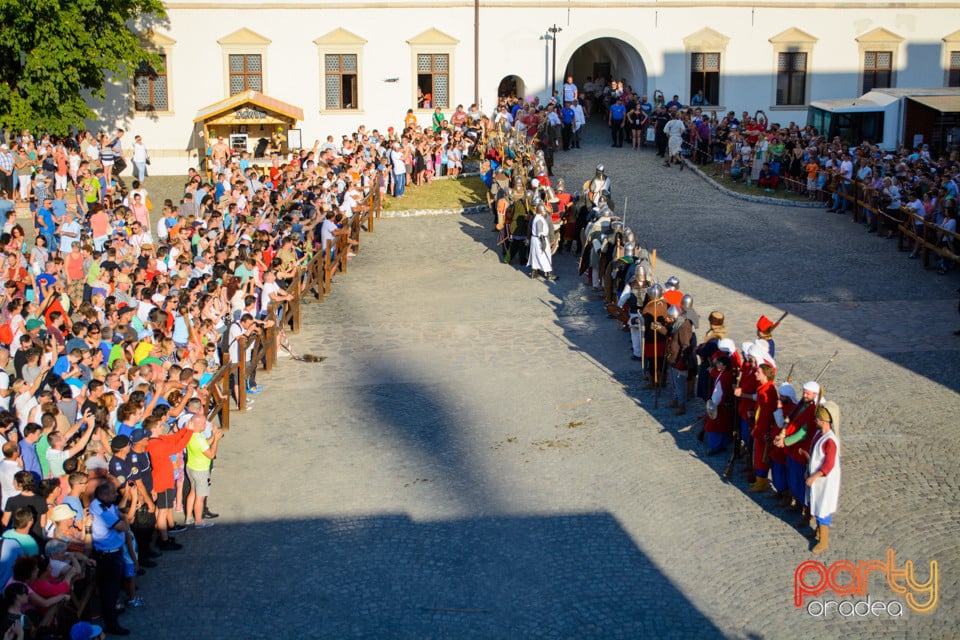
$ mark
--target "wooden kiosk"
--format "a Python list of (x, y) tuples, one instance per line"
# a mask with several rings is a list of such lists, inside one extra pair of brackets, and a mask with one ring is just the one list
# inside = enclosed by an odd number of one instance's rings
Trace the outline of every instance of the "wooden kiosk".
[(207, 107), (200, 109), (193, 123), (197, 127), (198, 151), (208, 178), (210, 173), (209, 151), (221, 136), (234, 154), (248, 153), (252, 164), (267, 165), (278, 155), (284, 157), (293, 150), (299, 150), (299, 135), (295, 136), (292, 147), (289, 131), (297, 129), (297, 123), (303, 120), (303, 111), (300, 107), (294, 106), (255, 91), (244, 91)]

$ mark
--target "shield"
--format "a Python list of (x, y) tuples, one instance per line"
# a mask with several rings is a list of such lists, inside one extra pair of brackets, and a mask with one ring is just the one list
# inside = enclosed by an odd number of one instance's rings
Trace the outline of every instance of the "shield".
[(707, 416), (711, 419), (716, 419), (718, 414), (718, 408), (711, 398), (706, 402), (706, 410)]

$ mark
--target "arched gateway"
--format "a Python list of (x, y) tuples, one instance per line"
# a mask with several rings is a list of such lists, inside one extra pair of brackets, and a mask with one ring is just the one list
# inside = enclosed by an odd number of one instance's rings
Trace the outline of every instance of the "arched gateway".
[(647, 92), (647, 70), (641, 55), (633, 45), (617, 37), (605, 36), (590, 40), (579, 46), (570, 57), (566, 66), (563, 77), (572, 76), (581, 87), (587, 78), (604, 78), (608, 83), (612, 80), (623, 80), (626, 85), (630, 85), (635, 93), (640, 94)]

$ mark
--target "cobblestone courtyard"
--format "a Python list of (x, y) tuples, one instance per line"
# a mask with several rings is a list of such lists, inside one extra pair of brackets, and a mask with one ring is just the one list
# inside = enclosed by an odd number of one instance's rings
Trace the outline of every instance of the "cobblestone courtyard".
[[(677, 276), (702, 317), (720, 308), (737, 343), (751, 338), (756, 317), (791, 312), (775, 336), (781, 376), (795, 363), (794, 384), (813, 378), (835, 349), (840, 354), (822, 381), (842, 410), (843, 484), (831, 545), (822, 562), (884, 560), (892, 548), (899, 568), (910, 559), (924, 582), (932, 560), (939, 565), (939, 605), (926, 616), (905, 608), (902, 618), (817, 616), (793, 605), (794, 570), (813, 555), (790, 515), (766, 498), (745, 494), (743, 478), (721, 479), (726, 460), (704, 457), (693, 423), (703, 406), (697, 401), (687, 416), (675, 417), (641, 387), (640, 364), (630, 360), (629, 336), (617, 330), (567, 254), (556, 257), (559, 282), (545, 284), (499, 262), (488, 214), (381, 220), (326, 301), (304, 307), (304, 331), (291, 339), (298, 351), (326, 355), (323, 365), (281, 360), (248, 414), (235, 415), (216, 462), (212, 506), (223, 514), (213, 529), (183, 533), (184, 551), (166, 553), (142, 583), (147, 606), (123, 617), (138, 637), (225, 638), (712, 638), (958, 638), (960, 554), (958, 530), (960, 367), (955, 275), (939, 278), (846, 218), (825, 212), (743, 202), (720, 194), (691, 172), (663, 168), (651, 150), (609, 149), (605, 131), (597, 129), (584, 149), (558, 155), (556, 170), (572, 191), (601, 160), (611, 173), (618, 212), (627, 196), (627, 218), (645, 247), (658, 249), (657, 277)], [(905, 602), (876, 573), (869, 580), (870, 599)]]

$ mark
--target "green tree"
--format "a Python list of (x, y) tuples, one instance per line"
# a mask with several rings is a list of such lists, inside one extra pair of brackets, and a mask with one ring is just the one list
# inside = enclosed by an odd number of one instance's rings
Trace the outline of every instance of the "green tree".
[(73, 127), (82, 127), (84, 120), (96, 117), (85, 100), (103, 100), (108, 77), (128, 79), (143, 60), (159, 66), (159, 57), (146, 49), (131, 25), (138, 25), (146, 29), (165, 20), (165, 11), (161, 0), (0, 0), (0, 125), (15, 130), (23, 128), (63, 135)]

